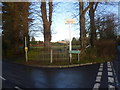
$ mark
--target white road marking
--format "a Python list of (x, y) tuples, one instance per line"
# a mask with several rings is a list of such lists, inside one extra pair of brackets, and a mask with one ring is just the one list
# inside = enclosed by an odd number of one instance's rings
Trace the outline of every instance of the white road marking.
[(102, 75), (103, 67), (103, 63), (101, 63), (99, 69), (98, 74), (97, 72), (96, 83), (94, 85), (93, 90), (95, 89), (95, 90), (99, 88), (100, 86), (101, 79)]
[(111, 85), (108, 86), (109, 90), (113, 89), (111, 90), (115, 90), (115, 86)]
[(108, 88), (109, 90), (113, 89), (111, 90), (115, 90), (115, 86), (111, 85), (110, 84), (110, 83), (114, 84), (115, 83), (114, 80), (112, 69), (114, 67), (110, 65), (112, 64), (109, 62), (107, 64), (108, 70), (107, 68), (108, 72), (108, 84), (109, 82)]
[(118, 86), (119, 84), (117, 76), (115, 70), (113, 66), (113, 63), (111, 63), (111, 64), (113, 68), (113, 72), (115, 76), (115, 79), (114, 79), (118, 88), (120, 87)]
[(107, 62), (107, 64), (110, 64), (110, 62)]
[(93, 86), (93, 90), (96, 89), (98, 89), (100, 87), (100, 83), (95, 83), (94, 88)]
[(99, 68), (99, 71), (102, 71), (103, 69), (104, 68)]
[(98, 74), (98, 76), (102, 76), (102, 72), (98, 72), (97, 76)]
[(103, 68), (103, 65), (100, 65), (100, 68)]
[(97, 76), (96, 78), (96, 82), (100, 82), (101, 80), (101, 76)]
[(114, 78), (112, 77), (108, 77), (108, 82), (113, 83), (114, 83)]
[(13, 87), (18, 90), (23, 90), (17, 86)]
[(102, 65), (103, 65), (103, 63), (99, 64)]
[(108, 66), (108, 68), (111, 68), (111, 66)]
[(108, 68), (108, 71), (112, 71), (112, 68)]
[(7, 80), (1, 76), (0, 77), (2, 80)]
[(108, 72), (108, 76), (113, 76), (113, 72)]

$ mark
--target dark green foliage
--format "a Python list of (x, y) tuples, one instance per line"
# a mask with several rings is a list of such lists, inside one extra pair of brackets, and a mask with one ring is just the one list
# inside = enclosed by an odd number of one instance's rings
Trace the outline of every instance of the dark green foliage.
[(74, 36), (72, 40), (72, 45), (79, 45), (80, 44), (80, 40), (75, 38)]
[(3, 53), (5, 57), (7, 53), (12, 53), (9, 55), (8, 56), (14, 55), (12, 56), (17, 56), (23, 53), (24, 53), (24, 48), (23, 50), (24, 44), (24, 38), (26, 35), (27, 39), (29, 39), (28, 30), (28, 19), (29, 11), (28, 13), (29, 7), (29, 3), (27, 2), (3, 2), (2, 12), (3, 12), (2, 18), (3, 28), (2, 27), (3, 31)]

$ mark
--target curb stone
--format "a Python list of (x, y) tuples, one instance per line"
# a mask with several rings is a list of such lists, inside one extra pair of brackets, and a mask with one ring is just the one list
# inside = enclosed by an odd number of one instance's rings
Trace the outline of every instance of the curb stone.
[[(71, 68), (71, 67), (85, 66), (85, 65), (92, 65), (92, 64), (96, 64), (96, 63), (86, 63), (87, 64), (59, 65), (59, 66), (39, 66), (39, 65), (27, 65), (27, 66), (32, 66), (32, 67), (41, 67), (41, 68)], [(25, 65), (26, 65), (26, 64)]]

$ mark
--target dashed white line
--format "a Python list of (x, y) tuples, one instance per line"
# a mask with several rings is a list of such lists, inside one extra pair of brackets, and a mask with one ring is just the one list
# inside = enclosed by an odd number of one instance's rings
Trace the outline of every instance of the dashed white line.
[(120, 87), (118, 86), (119, 84), (117, 76), (115, 70), (113, 66), (113, 63), (111, 63), (111, 64), (113, 68), (113, 72), (115, 76), (115, 81), (118, 88)]
[(106, 63), (110, 65), (110, 62), (108, 62)]
[(109, 82), (108, 89), (111, 90), (109, 89), (115, 90), (115, 86), (112, 85), (110, 85), (115, 83), (114, 80), (112, 69), (113, 68), (110, 63), (110, 62), (107, 63), (108, 71), (108, 84)]
[[(115, 80), (113, 76), (115, 73), (113, 72), (115, 72), (113, 67), (110, 62), (107, 62), (108, 78), (108, 90), (113, 89), (111, 90), (115, 90), (115, 86), (114, 86), (116, 79), (115, 77)], [(96, 79), (96, 83), (94, 85), (93, 90), (95, 89), (99, 89), (102, 75), (103, 71), (103, 64), (101, 64), (99, 68), (99, 69)], [(113, 73), (114, 73), (114, 74), (113, 75)]]
[(93, 90), (96, 89), (98, 89), (100, 87), (100, 83), (95, 83), (94, 88), (93, 86)]
[(111, 85), (108, 86), (109, 90), (113, 89), (111, 90), (115, 90), (115, 86)]
[(108, 71), (112, 71), (112, 68), (108, 68)]
[(103, 65), (101, 65), (100, 68), (103, 68)]
[(96, 82), (100, 82), (101, 80), (101, 76), (97, 76), (96, 78)]
[(108, 72), (108, 76), (113, 76), (113, 72)]
[(108, 77), (108, 82), (113, 83), (114, 83), (114, 78), (112, 77)]
[(104, 68), (99, 68), (99, 71), (102, 71), (103, 69)]
[(111, 66), (108, 66), (108, 68), (111, 68)]
[(2, 80), (7, 80), (1, 76), (0, 77)]
[(98, 72), (97, 76), (98, 74), (98, 76), (102, 76), (102, 72)]
[(102, 65), (103, 65), (103, 63), (99, 64)]
[(94, 85), (93, 90), (96, 89), (97, 89), (101, 86), (100, 85), (102, 74), (103, 68), (103, 64), (104, 63), (100, 64), (99, 70), (96, 78), (96, 83)]

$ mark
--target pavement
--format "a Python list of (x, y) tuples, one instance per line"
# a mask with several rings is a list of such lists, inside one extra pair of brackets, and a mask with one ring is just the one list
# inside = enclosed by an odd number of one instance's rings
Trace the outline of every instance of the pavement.
[(116, 75), (115, 75), (116, 73), (113, 67), (112, 62), (110, 62), (98, 64), (89, 65), (76, 67), (66, 68), (40, 68), (27, 66), (23, 65), (15, 64), (8, 62), (3, 62), (2, 67), (3, 65), (3, 72), (1, 77), (0, 75), (0, 79), (2, 79), (3, 83), (3, 88), (12, 88), (16, 89), (21, 90), (25, 88), (87, 88), (92, 89), (105, 88), (109, 89), (111, 88), (115, 90), (117, 87), (116, 83), (117, 83)]

